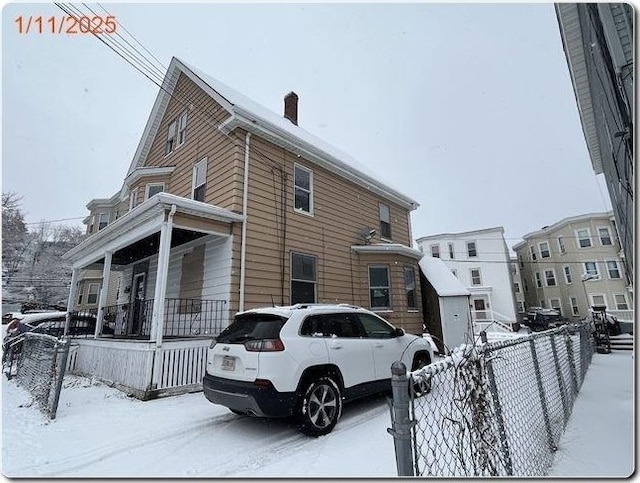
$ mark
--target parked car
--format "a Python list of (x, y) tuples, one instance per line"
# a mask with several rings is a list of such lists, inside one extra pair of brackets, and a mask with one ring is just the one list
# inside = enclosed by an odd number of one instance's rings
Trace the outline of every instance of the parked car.
[(551, 329), (568, 323), (567, 319), (561, 316), (560, 312), (556, 310), (539, 307), (530, 307), (523, 319), (523, 323), (533, 331), (541, 331)]
[(391, 364), (400, 359), (413, 371), (432, 363), (435, 344), (430, 338), (407, 334), (369, 310), (347, 305), (300, 304), (287, 307), (273, 307), (250, 310), (237, 314), (232, 322), (212, 343), (208, 351), (206, 369), (203, 384), (205, 396), (210, 402), (228, 407), (234, 413), (262, 417), (291, 417), (303, 433), (313, 436), (319, 436), (332, 432), (341, 414), (343, 402), (391, 389)]

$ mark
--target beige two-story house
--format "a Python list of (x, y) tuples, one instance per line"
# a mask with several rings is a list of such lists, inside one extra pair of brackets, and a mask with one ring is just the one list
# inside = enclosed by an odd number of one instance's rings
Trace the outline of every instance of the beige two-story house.
[[(88, 204), (87, 239), (66, 255), (74, 264), (70, 310), (78, 300), (75, 290), (84, 286), (83, 275), (101, 273), (96, 339), (84, 342), (77, 362), (84, 367), (104, 366), (104, 376), (113, 380), (118, 370), (101, 363), (107, 352), (120, 351), (118, 357), (138, 359), (137, 366), (149, 365), (152, 375), (116, 375), (123, 385), (146, 393), (176, 386), (175, 382), (164, 382), (161, 368), (168, 364), (171, 343), (182, 348), (170, 360), (189, 358), (190, 369), (172, 368), (172, 373), (192, 372), (194, 378), (183, 377), (190, 384), (196, 384), (206, 346), (229, 322), (235, 312), (261, 306), (306, 303), (345, 303), (366, 306), (408, 332), (421, 333), (423, 324), (418, 266), (421, 253), (411, 247), (410, 213), (419, 203), (377, 179), (356, 161), (297, 126), (298, 97), (292, 92), (285, 97), (284, 115), (277, 115), (175, 57), (171, 62), (121, 189), (109, 198), (96, 199)], [(133, 341), (145, 347), (144, 355), (133, 356)]]

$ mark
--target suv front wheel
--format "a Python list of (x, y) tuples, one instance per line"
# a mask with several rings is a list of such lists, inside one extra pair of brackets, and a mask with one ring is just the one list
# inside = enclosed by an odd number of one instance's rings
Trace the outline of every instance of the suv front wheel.
[(342, 408), (342, 397), (340, 389), (334, 380), (329, 377), (324, 376), (314, 380), (308, 385), (300, 402), (297, 408), (297, 415), (299, 422), (299, 429), (304, 433), (310, 436), (319, 436), (327, 434), (334, 428), (341, 414)]

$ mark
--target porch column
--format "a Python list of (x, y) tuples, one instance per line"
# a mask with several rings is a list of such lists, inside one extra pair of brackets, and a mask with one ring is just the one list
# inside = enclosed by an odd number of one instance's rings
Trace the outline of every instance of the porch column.
[(68, 334), (68, 330), (70, 321), (70, 313), (74, 308), (76, 297), (77, 292), (78, 276), (80, 269), (74, 268), (72, 272), (71, 283), (70, 289), (67, 306), (67, 312), (65, 320), (64, 335)]
[(107, 300), (111, 267), (113, 251), (107, 251), (105, 254), (104, 264), (102, 280), (102, 285), (99, 298), (95, 332), (94, 334), (94, 338), (98, 338), (101, 332), (104, 318), (104, 308)]
[(171, 245), (173, 217), (176, 210), (176, 206), (172, 205), (171, 211), (163, 222), (161, 228), (155, 288), (150, 339), (152, 341), (156, 340), (156, 347), (160, 347), (162, 343), (165, 309), (166, 285), (168, 273), (169, 259)]

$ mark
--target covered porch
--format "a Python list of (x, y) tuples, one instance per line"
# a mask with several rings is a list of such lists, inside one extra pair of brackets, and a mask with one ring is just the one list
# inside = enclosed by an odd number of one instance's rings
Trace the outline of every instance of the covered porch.
[[(74, 264), (68, 308), (70, 315), (75, 311), (95, 314), (95, 331), (90, 338), (76, 339), (69, 369), (78, 373), (88, 374), (110, 382), (137, 397), (146, 399), (168, 392), (183, 392), (199, 388), (206, 361), (206, 350), (212, 339), (228, 325), (231, 316), (232, 256), (233, 224), (244, 221), (242, 215), (210, 205), (164, 193), (159, 193), (93, 235), (65, 255)], [(76, 290), (78, 283), (88, 273), (102, 275), (97, 307), (86, 311), (76, 306)], [(64, 330), (68, 334), (69, 320)]]

